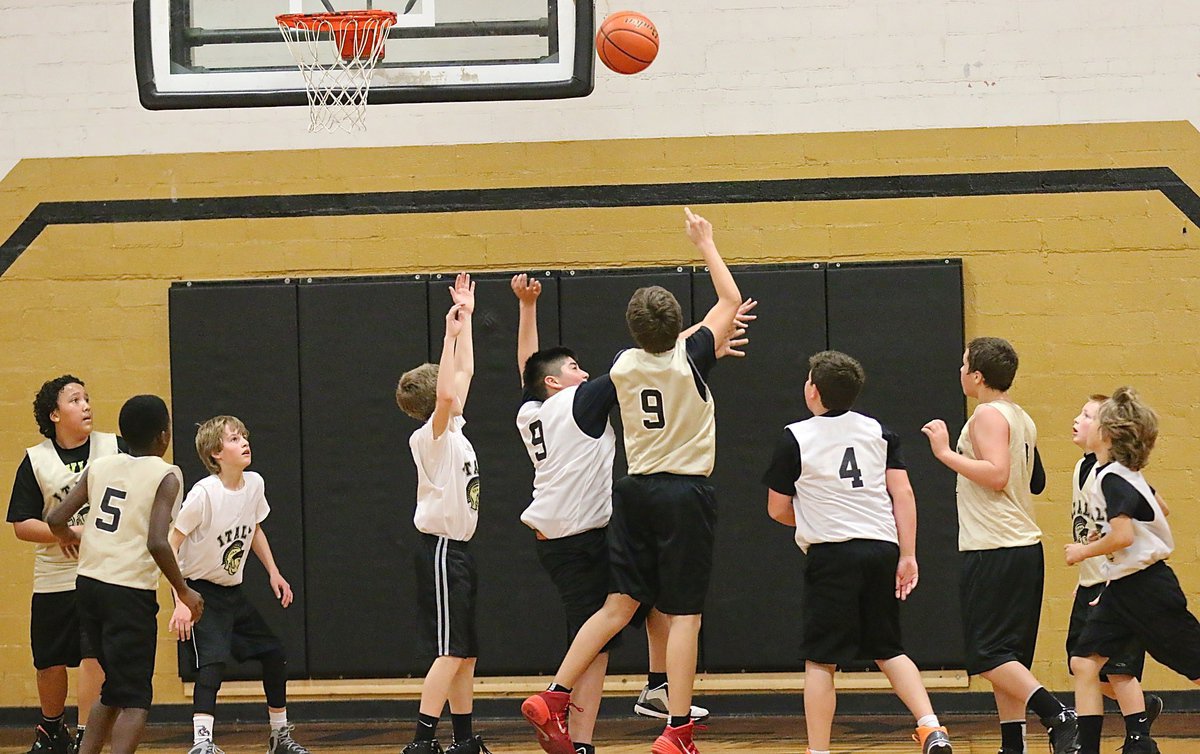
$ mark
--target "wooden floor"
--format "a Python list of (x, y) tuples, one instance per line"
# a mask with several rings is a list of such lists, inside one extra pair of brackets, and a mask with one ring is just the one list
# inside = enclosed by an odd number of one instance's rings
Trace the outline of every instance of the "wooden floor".
[[(803, 719), (798, 717), (737, 717), (712, 720), (707, 730), (697, 734), (697, 743), (702, 754), (804, 754)], [(412, 724), (376, 723), (360, 725), (336, 724), (299, 724), (294, 738), (316, 754), (396, 752), (411, 738)], [(892, 717), (841, 718), (835, 727), (833, 752), (849, 754), (912, 754), (918, 751), (910, 739), (910, 720)], [(597, 738), (598, 750), (604, 754), (646, 754), (660, 727), (638, 719), (602, 720)], [(995, 754), (999, 748), (998, 730), (992, 719), (981, 717), (955, 717), (944, 720), (950, 729), (956, 754)], [(522, 720), (479, 721), (475, 727), (495, 754), (541, 754), (530, 729)], [(1200, 715), (1164, 715), (1156, 722), (1154, 734), (1163, 754), (1200, 754)], [(228, 754), (264, 754), (265, 727), (218, 728), (217, 744)], [(191, 740), (190, 731), (178, 726), (151, 726), (139, 751), (187, 753)], [(31, 742), (28, 730), (0, 729), (0, 754), (26, 753)], [(1102, 752), (1115, 752), (1121, 744), (1122, 719), (1115, 715), (1108, 715)], [(1035, 723), (1031, 726), (1027, 751), (1036, 754), (1046, 751), (1045, 738)]]

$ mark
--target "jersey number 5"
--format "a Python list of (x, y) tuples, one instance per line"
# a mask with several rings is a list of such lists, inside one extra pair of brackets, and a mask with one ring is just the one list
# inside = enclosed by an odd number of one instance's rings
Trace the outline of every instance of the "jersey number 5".
[(536, 461), (542, 461), (547, 457), (547, 453), (544, 436), (543, 426), (541, 420), (535, 420), (529, 424), (530, 438), (530, 443), (534, 448), (534, 453)]
[(100, 514), (96, 514), (96, 527), (101, 530), (109, 532), (115, 532), (120, 524), (121, 510), (115, 505), (114, 501), (123, 501), (126, 497), (126, 492), (111, 487), (106, 489), (99, 506), (100, 512), (111, 517), (106, 520)]
[(862, 473), (857, 464), (855, 453), (853, 447), (847, 447), (844, 454), (839, 470), (839, 477), (843, 479), (852, 479), (852, 488), (860, 488), (864, 486), (862, 479)]
[(648, 416), (642, 422), (646, 429), (656, 430), (665, 428), (665, 418), (662, 394), (658, 389), (642, 389), (640, 394), (642, 411)]

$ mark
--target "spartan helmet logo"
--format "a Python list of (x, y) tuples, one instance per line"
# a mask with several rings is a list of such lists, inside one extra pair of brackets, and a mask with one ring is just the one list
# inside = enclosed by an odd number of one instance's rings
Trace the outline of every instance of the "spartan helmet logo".
[(479, 508), (480, 486), (479, 476), (470, 479), (467, 485), (467, 501), (470, 508), (477, 512)]
[(1076, 515), (1073, 519), (1073, 535), (1075, 543), (1087, 544), (1089, 537), (1089, 522), (1083, 515)]
[(223, 554), (222, 561), (222, 565), (225, 571), (231, 575), (236, 575), (240, 568), (244, 555), (244, 546), (241, 540), (234, 540), (226, 549)]

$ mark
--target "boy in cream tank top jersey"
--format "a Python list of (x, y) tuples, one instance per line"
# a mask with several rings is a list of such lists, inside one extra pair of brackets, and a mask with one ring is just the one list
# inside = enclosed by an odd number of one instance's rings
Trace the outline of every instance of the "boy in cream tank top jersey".
[(549, 689), (525, 700), (521, 710), (537, 731), (540, 746), (549, 754), (574, 754), (568, 732), (570, 691), (610, 639), (632, 619), (640, 605), (652, 606), (668, 617), (667, 672), (669, 685), (667, 725), (652, 747), (655, 754), (695, 754), (691, 713), (699, 629), (712, 566), (716, 504), (713, 488), (706, 480), (715, 460), (714, 402), (706, 381), (725, 333), (730, 332), (742, 301), (741, 292), (715, 246), (711, 223), (685, 209), (687, 235), (702, 253), (719, 300), (689, 337), (683, 337), (682, 309), (673, 294), (660, 287), (641, 288), (632, 295), (625, 318), (637, 347), (619, 353), (609, 374), (622, 415), (629, 474), (614, 484), (608, 542), (613, 581), (607, 601), (579, 630)]
[[(537, 557), (558, 591), (566, 614), (569, 642), (589, 618), (603, 606), (609, 591), (609, 557), (606, 531), (612, 512), (612, 480), (616, 440), (608, 417), (617, 400), (612, 381), (606, 374), (590, 379), (571, 350), (561, 346), (539, 349), (537, 306), (542, 284), (522, 273), (512, 278), (511, 287), (519, 302), (517, 361), (524, 391), (515, 421), (535, 470), (532, 501), (521, 514), (521, 521), (535, 532)], [(570, 718), (570, 737), (576, 754), (593, 754), (592, 736), (603, 688), (609, 653), (622, 641), (619, 633), (603, 648), (572, 689), (574, 712)], [(650, 666), (647, 681), (633, 710), (640, 715), (663, 720), (667, 715), (668, 687), (665, 670), (665, 651), (668, 627), (666, 616), (651, 610), (646, 619)], [(722, 341), (723, 355), (744, 356), (737, 348), (747, 343), (744, 326), (755, 317), (749, 314), (756, 302), (749, 301), (739, 308), (739, 329)], [(698, 722), (709, 715), (706, 709), (693, 706), (690, 716)]]
[[(1096, 477), (1087, 494), (1088, 504), (1106, 512), (1101, 537), (1085, 543), (1066, 544), (1065, 560), (1070, 566), (1097, 557), (1102, 558), (1103, 574), (1108, 581), (1071, 654), (1080, 715), (1101, 716), (1100, 674), (1109, 659), (1125, 650), (1133, 642), (1141, 645), (1157, 660), (1200, 686), (1200, 622), (1187, 608), (1187, 598), (1167, 560), (1174, 549), (1173, 537), (1158, 496), (1142, 474), (1159, 433), (1157, 415), (1130, 387), (1120, 387), (1101, 406), (1087, 436), (1087, 449), (1096, 455)], [(1129, 676), (1110, 676), (1127, 725), (1122, 751), (1126, 754), (1157, 754), (1158, 748), (1150, 737), (1150, 716), (1136, 680)], [(1081, 729), (1081, 754), (1099, 754), (1100, 729)]]
[(1007, 396), (1019, 363), (1014, 348), (1002, 338), (984, 337), (971, 340), (964, 355), (959, 379), (965, 395), (980, 402), (960, 434), (956, 450), (950, 447), (947, 424), (938, 418), (922, 427), (936, 458), (958, 474), (959, 549), (962, 553), (961, 604), (967, 673), (981, 675), (992, 684), (1001, 724), (1002, 754), (1023, 754), (1026, 708), (1034, 712), (1048, 730), (1053, 754), (1074, 754), (1078, 751), (1076, 714), (1045, 689), (1031, 672), (1040, 614), (1044, 579), (1041, 533), (1034, 519), (1031, 494), (1041, 493), (1046, 480), (1036, 448), (1037, 434), (1033, 420)]
[[(7, 517), (18, 539), (35, 544), (33, 588), (30, 618), (30, 636), (42, 716), (31, 751), (36, 754), (66, 754), (81, 741), (90, 709), (97, 699), (103, 678), (94, 648), (83, 642), (77, 612), (75, 581), (77, 561), (73, 548), (63, 549), (45, 522), (45, 515), (75, 486), (90, 461), (126, 450), (123, 440), (112, 434), (94, 431), (90, 400), (83, 382), (73, 375), (64, 375), (43, 383), (33, 402), (35, 418), (45, 441), (28, 449), (15, 477)], [(80, 667), (78, 690), (79, 724), (74, 742), (64, 724), (64, 711), (68, 688), (67, 667)], [(87, 513), (86, 505), (69, 523), (80, 532)]]
[(270, 512), (262, 476), (247, 469), (252, 459), (247, 428), (237, 417), (217, 416), (202, 423), (197, 429), (195, 443), (197, 454), (210, 475), (196, 483), (183, 501), (169, 538), (188, 584), (205, 598), (205, 618), (194, 625), (185, 604), (177, 604), (169, 626), (179, 634), (179, 664), (196, 670), (193, 700), (193, 745), (188, 754), (214, 754), (220, 750), (214, 745), (216, 701), (227, 663), (252, 659), (260, 663), (269, 721), (267, 754), (308, 754), (307, 750), (292, 739), (286, 706), (287, 659), (283, 644), (245, 595), (242, 585), (246, 556), (252, 550), (266, 570), (272, 590), (284, 609), (292, 603), (292, 590), (277, 568), (267, 537), (261, 525)]
[[(170, 442), (170, 419), (166, 405), (159, 396), (141, 395), (129, 399), (121, 409), (119, 424), (131, 452), (92, 461), (76, 488), (48, 514), (47, 523), (64, 545), (79, 545), (77, 588), (83, 633), (96, 649), (105, 677), (100, 699), (92, 711), (80, 751), (86, 754), (98, 754), (110, 737), (112, 754), (129, 754), (137, 749), (152, 699), (152, 680), (157, 640), (157, 588), (161, 571), (196, 619), (203, 612), (203, 598), (185, 584), (167, 538), (173, 512), (182, 497), (182, 476), (178, 468), (161, 460)], [(80, 538), (70, 527), (69, 521), (86, 504), (92, 508)]]
[[(1097, 472), (1096, 455), (1086, 447), (1099, 410), (1109, 395), (1091, 395), (1073, 422), (1072, 441), (1087, 452), (1075, 465), (1071, 479), (1072, 501), (1071, 537), (1076, 544), (1087, 545), (1102, 535), (1108, 524), (1107, 511), (1096, 502), (1092, 494)], [(1144, 667), (1145, 651), (1134, 641), (1108, 660), (1102, 670), (1099, 691), (1103, 696), (1117, 700), (1124, 708), (1146, 711), (1148, 727), (1157, 718), (1163, 707), (1163, 699), (1153, 694), (1143, 695), (1140, 680)], [(1079, 574), (1069, 621), (1066, 645), (1068, 663), (1077, 646), (1087, 621), (1107, 583), (1105, 556), (1095, 556), (1079, 562)], [(1103, 709), (1102, 698), (1086, 700), (1087, 695), (1098, 690), (1085, 685), (1075, 690), (1081, 745), (1086, 752), (1091, 741), (1099, 742), (1103, 727), (1103, 714), (1084, 714), (1085, 709)], [(1165, 505), (1159, 497), (1158, 502), (1166, 514)], [(1116, 696), (1115, 689), (1121, 689), (1121, 699)]]

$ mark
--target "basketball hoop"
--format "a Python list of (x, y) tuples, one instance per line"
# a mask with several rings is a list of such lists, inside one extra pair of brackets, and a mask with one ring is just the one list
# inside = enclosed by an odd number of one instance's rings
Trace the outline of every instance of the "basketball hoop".
[(277, 24), (305, 80), (310, 109), (309, 132), (342, 130), (348, 132), (365, 129), (365, 111), (372, 75), (376, 65), (384, 56), (384, 47), (388, 31), (398, 19), (392, 11), (366, 10), (312, 14), (285, 14), (277, 16)]

